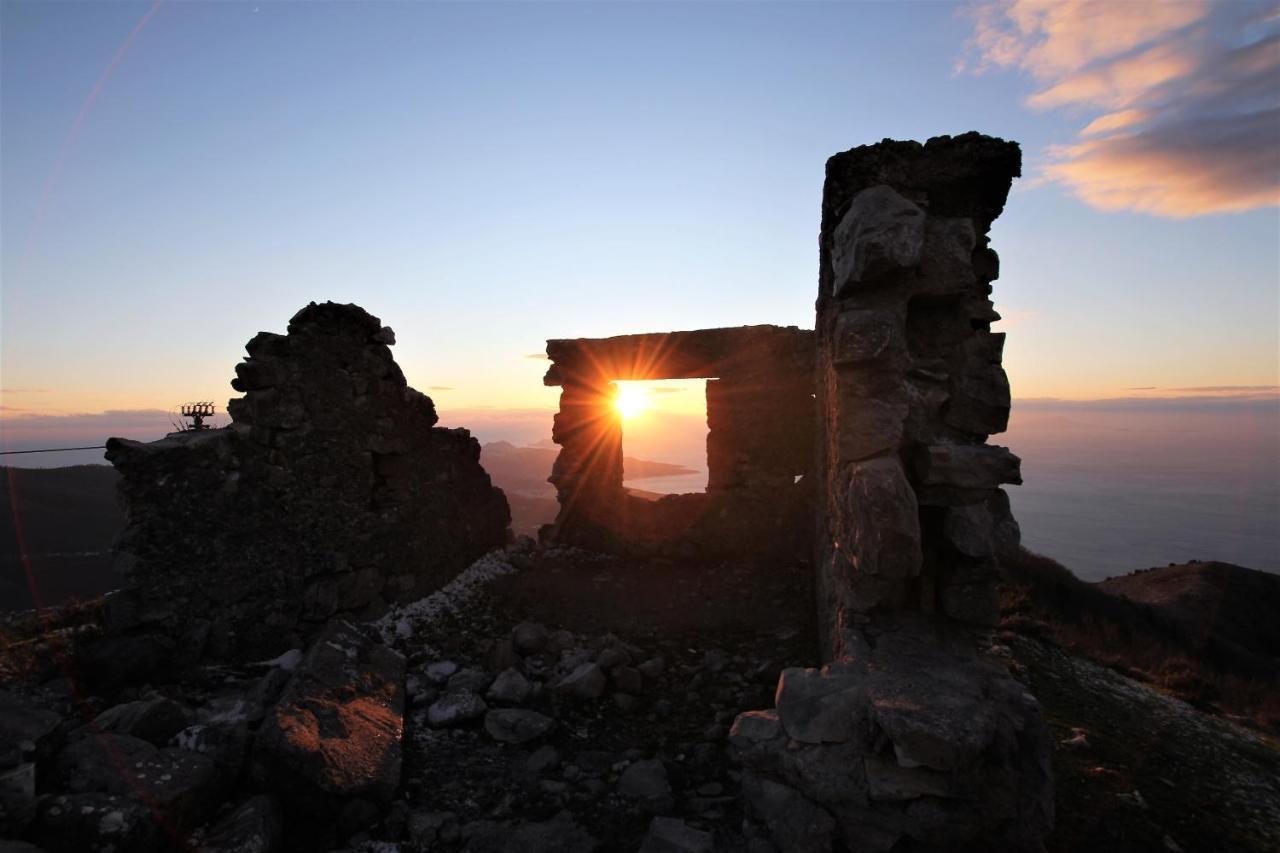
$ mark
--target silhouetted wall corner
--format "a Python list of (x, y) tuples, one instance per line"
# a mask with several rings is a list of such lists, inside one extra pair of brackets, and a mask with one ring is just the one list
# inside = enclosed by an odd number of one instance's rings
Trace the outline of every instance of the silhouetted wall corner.
[(311, 302), (290, 320), (287, 335), (261, 332), (245, 345), (249, 356), (237, 366), (232, 386), (245, 395), (228, 403), (231, 425), (222, 429), (176, 434), (150, 444), (112, 438), (106, 457), (120, 472), (129, 521), (116, 546), (142, 621), (171, 626), (217, 658), (264, 656), (298, 645), (335, 615), (373, 616), (391, 602), (413, 599), (440, 587), (484, 552), (507, 542), (510, 516), (506, 500), (479, 464), (480, 444), (464, 429), (441, 429), (432, 399), (409, 387), (389, 348), (395, 333), (358, 306)]

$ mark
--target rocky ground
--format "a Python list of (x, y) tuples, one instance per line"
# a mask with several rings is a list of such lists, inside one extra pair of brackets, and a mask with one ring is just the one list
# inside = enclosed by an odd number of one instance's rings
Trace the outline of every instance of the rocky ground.
[[(534, 550), (526, 544), (485, 557), (441, 592), (364, 625), (335, 624), (307, 648), (246, 668), (200, 668), (182, 677), (87, 694), (72, 671), (49, 670), (52, 658), (28, 652), (0, 695), (0, 829), (25, 841), (0, 843), (0, 850), (99, 851), (438, 851), (771, 851), (768, 829), (743, 810), (739, 771), (725, 746), (730, 725), (739, 712), (770, 707), (781, 668), (817, 664), (808, 567), (622, 560), (566, 549)], [(1057, 737), (1057, 826), (1049, 850), (1275, 850), (1280, 842), (1280, 750), (1269, 740), (1027, 636), (1007, 632), (998, 639), (1016, 676), (1031, 684)]]

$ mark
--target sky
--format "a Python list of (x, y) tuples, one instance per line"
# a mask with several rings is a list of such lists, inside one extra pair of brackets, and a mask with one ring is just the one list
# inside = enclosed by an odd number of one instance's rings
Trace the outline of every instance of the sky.
[[(1025, 170), (991, 236), (1003, 262), (994, 297), (1009, 336), (1004, 358), (1016, 399), (1276, 399), (1280, 372), (1280, 5), (1242, 2), (704, 3), (32, 3), (0, 2), (0, 431), (12, 445), (165, 432), (164, 411), (187, 399), (225, 400), (242, 345), (259, 330), (280, 331), (307, 301), (357, 302), (397, 330), (396, 357), (412, 384), (433, 397), (445, 421), (499, 437), (545, 434), (557, 392), (541, 385), (545, 339), (762, 323), (812, 327), (817, 275), (817, 231), (825, 159), (855, 145), (976, 130), (1022, 143)], [(660, 398), (672, 411), (696, 412), (702, 396), (695, 387)]]

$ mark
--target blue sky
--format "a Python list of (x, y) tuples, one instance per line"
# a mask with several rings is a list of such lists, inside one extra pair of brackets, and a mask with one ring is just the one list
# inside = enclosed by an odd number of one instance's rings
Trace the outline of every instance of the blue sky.
[[(1006, 362), (1016, 397), (1102, 398), (1188, 387), (1280, 385), (1280, 217), (1273, 202), (1236, 213), (1198, 195), (1173, 213), (1108, 209), (1086, 188), (1039, 176), (1067, 156), (1089, 168), (1106, 169), (1098, 148), (1061, 153), (1092, 119), (1124, 106), (1172, 103), (1167, 86), (1030, 108), (1027, 99), (1058, 81), (1077, 82), (1115, 56), (1143, 58), (1140, 40), (1098, 47), (1082, 59), (1043, 54), (1044, 43), (1075, 45), (1071, 20), (1033, 21), (1019, 53), (978, 38), (981, 7), (939, 3), (699, 4), (161, 3), (129, 41), (151, 4), (5, 3), (0, 8), (0, 248), (3, 416), (161, 408), (192, 398), (224, 399), (244, 342), (260, 329), (282, 330), (291, 314), (311, 299), (359, 302), (398, 331), (397, 360), (442, 409), (554, 407), (536, 359), (545, 338), (759, 323), (811, 325), (816, 285), (816, 238), (824, 161), (838, 151), (886, 137), (919, 139), (973, 129), (1022, 142), (1025, 173), (991, 236), (1004, 261), (994, 297), (1007, 318)], [(1167, 44), (1203, 59), (1212, 43), (1184, 19), (1149, 25)], [(1278, 182), (1264, 149), (1257, 172), (1220, 176), (1230, 201)], [(1212, 150), (1176, 167), (1189, 172), (1212, 159)], [(1215, 73), (1207, 59), (1186, 80)]]

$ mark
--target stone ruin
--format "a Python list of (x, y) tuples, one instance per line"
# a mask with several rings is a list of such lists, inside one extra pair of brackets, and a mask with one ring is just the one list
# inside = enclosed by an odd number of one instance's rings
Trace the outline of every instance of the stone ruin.
[[(552, 363), (543, 383), (562, 388), (552, 438), (561, 448), (551, 475), (562, 508), (544, 538), (605, 550), (688, 555), (793, 555), (807, 547), (814, 432), (813, 332), (792, 327), (754, 326), (547, 342), (547, 353)], [(630, 494), (623, 487), (622, 423), (614, 408), (615, 381), (706, 378), (708, 484), (705, 493), (670, 495), (653, 502)]]
[(139, 627), (161, 626), (190, 654), (222, 659), (274, 654), (299, 644), (335, 616), (377, 616), (388, 603), (415, 599), (443, 585), (482, 554), (507, 542), (510, 516), (506, 500), (479, 464), (480, 444), (464, 429), (441, 429), (432, 399), (411, 388), (391, 355), (394, 333), (356, 305), (311, 304), (291, 318), (286, 336), (262, 331), (245, 346), (249, 356), (237, 366), (233, 387), (245, 395), (227, 405), (232, 424), (222, 429), (181, 432), (151, 443), (112, 438), (106, 456), (121, 474), (121, 491), (129, 510), (128, 526), (117, 542), (118, 560), (129, 584), (124, 599)]
[[(773, 709), (739, 716), (730, 745), (747, 770), (743, 792), (782, 850), (828, 850), (837, 837), (850, 849), (872, 853), (916, 844), (920, 849), (1035, 850), (1053, 822), (1048, 735), (1035, 700), (982, 645), (997, 616), (998, 557), (1018, 545), (1019, 533), (1001, 484), (1020, 482), (1018, 457), (985, 439), (1007, 428), (1011, 392), (1001, 362), (1004, 335), (989, 329), (998, 316), (989, 297), (999, 264), (987, 236), (1022, 164), (1018, 145), (972, 133), (918, 143), (889, 140), (831, 157), (823, 195), (816, 331), (759, 327), (548, 342), (548, 384), (563, 387), (553, 438), (562, 448), (553, 476), (562, 510), (547, 538), (623, 551), (658, 539), (696, 545), (696, 551), (760, 554), (779, 542), (806, 541), (812, 553), (825, 667), (783, 671)], [(612, 380), (720, 376), (707, 387), (709, 487), (705, 495), (673, 495), (653, 505), (627, 495), (621, 485), (621, 427), (612, 410)]]
[[(829, 159), (823, 197), (816, 330), (765, 326), (549, 341), (546, 384), (562, 388), (552, 436), (561, 449), (551, 476), (561, 508), (542, 539), (626, 554), (812, 560), (824, 667), (783, 670), (772, 709), (742, 713), (728, 736), (748, 805), (782, 851), (1038, 850), (1053, 821), (1048, 734), (1035, 699), (1013, 678), (992, 639), (1000, 556), (1017, 546), (1018, 530), (1001, 485), (1019, 482), (1019, 460), (986, 438), (1006, 428), (1010, 399), (990, 293), (999, 263), (987, 236), (1021, 167), (1016, 143), (968, 135), (858, 147)], [(185, 646), (232, 658), (295, 646), (338, 614), (367, 615), (437, 587), (507, 537), (507, 503), (479, 465), (479, 447), (466, 431), (440, 429), (431, 400), (408, 387), (388, 351), (392, 333), (356, 306), (311, 305), (292, 319), (287, 336), (262, 333), (248, 344), (250, 358), (237, 367), (231, 426), (142, 444), (113, 438), (108, 457), (121, 472), (131, 520), (119, 546), (132, 588), (122, 600), (138, 625), (166, 624)], [(707, 378), (707, 492), (642, 501), (622, 487), (622, 426), (612, 406), (618, 380)]]

